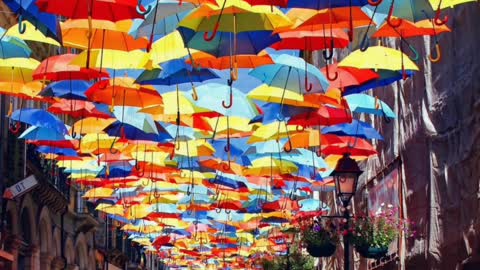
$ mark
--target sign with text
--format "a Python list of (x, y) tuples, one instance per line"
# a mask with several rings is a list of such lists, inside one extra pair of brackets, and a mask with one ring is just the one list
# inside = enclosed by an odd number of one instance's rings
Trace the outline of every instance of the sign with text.
[(34, 188), (38, 183), (34, 175), (30, 175), (30, 176), (8, 188), (5, 191), (3, 197), (7, 199), (13, 199), (22, 195)]

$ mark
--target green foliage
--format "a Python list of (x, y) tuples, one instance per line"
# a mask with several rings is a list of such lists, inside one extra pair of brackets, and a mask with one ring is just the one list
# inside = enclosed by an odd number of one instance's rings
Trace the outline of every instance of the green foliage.
[(289, 264), (290, 270), (315, 270), (315, 264), (314, 259), (306, 254), (303, 254), (300, 248), (298, 242), (290, 247), (290, 255), (278, 256), (271, 260), (264, 259), (261, 264), (264, 270), (284, 270), (288, 269), (287, 265)]

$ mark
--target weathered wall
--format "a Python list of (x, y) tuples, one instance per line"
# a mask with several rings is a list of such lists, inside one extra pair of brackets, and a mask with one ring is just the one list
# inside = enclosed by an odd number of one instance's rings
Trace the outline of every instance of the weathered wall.
[[(440, 63), (432, 64), (426, 57), (418, 62), (421, 69), (412, 80), (383, 89), (377, 89), (373, 93), (386, 102), (397, 112), (398, 119), (388, 124), (377, 118), (374, 123), (386, 140), (378, 143), (379, 157), (367, 163), (368, 173), (365, 177), (370, 177), (389, 163), (399, 154), (402, 159), (407, 217), (419, 223), (420, 232), (423, 236), (417, 240), (408, 242), (407, 247), (406, 269), (442, 269), (449, 270), (458, 268), (463, 261), (473, 254), (480, 256), (480, 208), (479, 201), (480, 167), (480, 5), (476, 2), (460, 6), (447, 12), (450, 16), (449, 24), (453, 32), (439, 37), (443, 57)], [(430, 38), (418, 38), (412, 42), (422, 55), (426, 55), (433, 42)]]

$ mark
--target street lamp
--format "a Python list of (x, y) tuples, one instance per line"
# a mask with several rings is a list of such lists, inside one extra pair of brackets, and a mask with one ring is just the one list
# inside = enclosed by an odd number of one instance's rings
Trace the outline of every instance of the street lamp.
[[(350, 153), (345, 153), (342, 158), (340, 158), (333, 173), (333, 176), (335, 180), (336, 193), (337, 197), (341, 200), (343, 207), (343, 216), (345, 223), (345, 230), (349, 230), (349, 218), (350, 220), (349, 204), (356, 191), (359, 176), (363, 173), (360, 169), (356, 161), (350, 157)], [(349, 240), (347, 236), (343, 236), (344, 244), (344, 270), (350, 270), (350, 257), (349, 250), (350, 252)]]
[(341, 200), (344, 207), (346, 208), (356, 191), (359, 176), (360, 176), (363, 172), (359, 167), (356, 161), (350, 157), (350, 153), (345, 153), (342, 158), (338, 160), (335, 170), (333, 172), (335, 183), (337, 197)]

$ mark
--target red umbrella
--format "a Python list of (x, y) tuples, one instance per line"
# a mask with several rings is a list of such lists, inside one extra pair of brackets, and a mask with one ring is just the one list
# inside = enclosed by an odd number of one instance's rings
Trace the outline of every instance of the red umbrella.
[(122, 20), (140, 18), (138, 19), (143, 19), (145, 14), (148, 12), (144, 7), (140, 5), (137, 10), (138, 0), (107, 0), (109, 1), (101, 0), (38, 0), (36, 3), (41, 11), (58, 15), (74, 19), (86, 19), (88, 18), (100, 20), (106, 20), (114, 22)]
[(110, 115), (99, 111), (96, 107), (92, 102), (76, 100), (71, 100), (61, 99), (61, 100), (53, 104), (49, 107), (48, 111), (57, 114), (62, 114), (69, 115), (75, 118), (91, 117), (102, 118), (106, 119), (111, 117)]
[(287, 7), (289, 0), (243, 0), (253, 6), (258, 5), (269, 5), (274, 6)]
[(309, 31), (299, 31), (295, 30), (286, 32), (282, 32), (279, 34), (282, 40), (272, 45), (271, 47), (277, 50), (290, 49), (298, 49), (302, 50), (313, 51), (334, 48), (346, 48), (349, 44), (349, 39), (347, 34), (343, 30), (339, 29), (333, 29), (329, 30), (321, 29), (323, 30)]
[(344, 137), (340, 137), (343, 141), (342, 143), (334, 145), (329, 145), (321, 150), (322, 154), (329, 155), (342, 155), (345, 153), (349, 153), (353, 156), (358, 157), (366, 157), (378, 154), (377, 152), (371, 144), (367, 140), (360, 138), (346, 136)]
[(327, 126), (345, 123), (351, 123), (352, 119), (351, 113), (349, 109), (341, 108), (337, 108), (326, 106), (321, 106), (318, 110), (306, 113), (299, 114), (292, 117), (288, 122), (289, 125), (296, 125), (304, 127), (319, 126)]
[(70, 65), (70, 62), (78, 55), (72, 54), (64, 54), (50, 57), (44, 60), (36, 69), (33, 74), (33, 79), (38, 80), (60, 81), (61, 80), (91, 80), (104, 77), (109, 77), (109, 74), (105, 71), (101, 71), (97, 69), (92, 69), (82, 68), (74, 65)]
[[(350, 67), (337, 67), (337, 63), (333, 63), (335, 64), (331, 64), (329, 68), (337, 71), (338, 75), (335, 80), (330, 81), (330, 87), (339, 88), (341, 89), (345, 87), (356, 85), (360, 85), (372, 80), (377, 79), (380, 77), (378, 74), (371, 70), (367, 69), (361, 69)], [(328, 76), (326, 67), (320, 70), (327, 76)]]

